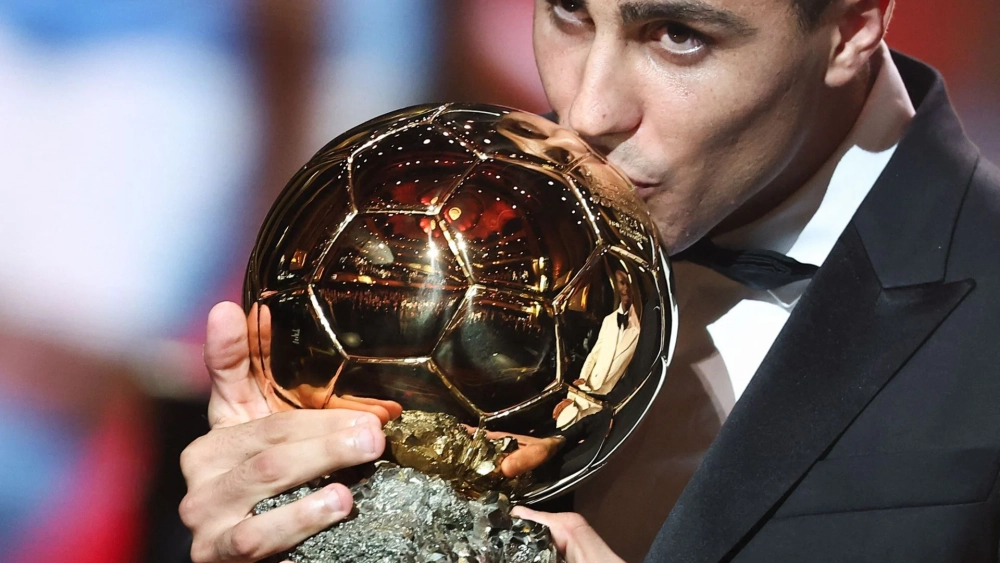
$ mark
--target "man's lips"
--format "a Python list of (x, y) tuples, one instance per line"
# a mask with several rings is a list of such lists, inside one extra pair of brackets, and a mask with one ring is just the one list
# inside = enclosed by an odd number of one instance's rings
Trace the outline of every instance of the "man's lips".
[(635, 188), (635, 194), (641, 199), (645, 201), (657, 191), (658, 184), (644, 182), (632, 181), (632, 183)]

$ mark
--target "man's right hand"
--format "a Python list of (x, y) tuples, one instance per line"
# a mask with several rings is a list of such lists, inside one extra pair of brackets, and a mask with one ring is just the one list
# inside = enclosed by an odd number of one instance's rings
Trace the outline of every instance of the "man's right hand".
[(222, 562), (254, 562), (292, 547), (345, 517), (352, 509), (352, 496), (345, 485), (334, 483), (298, 501), (259, 515), (251, 515), (253, 506), (261, 500), (308, 481), (343, 468), (375, 460), (382, 454), (386, 443), (380, 427), (386, 418), (363, 410), (336, 409), (292, 411), (272, 414), (251, 375), (246, 319), (241, 308), (233, 303), (220, 303), (210, 312), (204, 355), (213, 386), (207, 415), (212, 430), (188, 446), (180, 457), (188, 491), (179, 508), (182, 521), (193, 533), (192, 559), (195, 563)]

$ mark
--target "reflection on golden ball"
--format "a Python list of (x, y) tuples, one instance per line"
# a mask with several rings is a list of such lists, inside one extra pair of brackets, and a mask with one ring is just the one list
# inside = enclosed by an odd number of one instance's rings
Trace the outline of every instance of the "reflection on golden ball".
[(446, 413), (491, 435), (515, 435), (521, 447), (503, 469), (510, 476), (533, 470), (532, 488), (520, 493), (526, 498), (544, 498), (565, 489), (604, 463), (642, 418), (659, 388), (676, 330), (669, 271), (648, 215), (623, 176), (570, 131), (536, 115), (488, 105), (452, 104), (409, 108), (371, 120), (332, 141), (295, 175), (270, 211), (250, 259), (245, 286), (254, 375), (273, 409), (351, 407), (397, 415), (399, 408)]

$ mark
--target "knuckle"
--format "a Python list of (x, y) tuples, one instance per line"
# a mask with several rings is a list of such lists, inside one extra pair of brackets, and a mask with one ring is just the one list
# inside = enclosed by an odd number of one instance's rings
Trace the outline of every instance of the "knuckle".
[(193, 528), (199, 521), (200, 504), (195, 495), (189, 493), (182, 498), (178, 508), (178, 513), (183, 524), (189, 528)]
[(190, 554), (192, 563), (211, 563), (215, 561), (215, 551), (212, 545), (208, 542), (197, 539), (196, 538), (192, 543)]
[(283, 460), (271, 450), (267, 450), (256, 455), (250, 460), (249, 465), (250, 475), (252, 480), (263, 484), (272, 484), (280, 482), (287, 473), (287, 469)]
[(179, 456), (179, 462), (182, 473), (186, 480), (190, 480), (192, 476), (200, 465), (201, 457), (200, 452), (200, 448), (203, 438), (198, 438), (184, 449)]
[(584, 526), (588, 525), (586, 520), (581, 514), (574, 512), (568, 512), (563, 514), (567, 524), (575, 526)]
[(205, 554), (200, 542), (195, 541), (192, 544), (190, 551), (190, 556), (192, 563), (208, 563), (210, 560)]
[(188, 453), (186, 449), (184, 452), (181, 452), (181, 474), (184, 478), (185, 483), (190, 487), (191, 485), (197, 478), (202, 468), (195, 453)]
[(193, 466), (197, 465), (195, 461), (195, 452), (192, 450), (190, 445), (182, 451), (179, 457), (179, 465), (186, 479), (190, 471)]
[(561, 514), (563, 526), (570, 536), (575, 536), (590, 528), (590, 525), (584, 517), (578, 513), (570, 512), (570, 513)]
[(264, 443), (273, 444), (277, 444), (287, 442), (291, 437), (293, 425), (292, 412), (282, 412), (273, 414), (263, 419), (258, 427), (259, 436)]
[(236, 525), (231, 532), (230, 539), (231, 551), (236, 557), (255, 561), (262, 553), (262, 542), (260, 536), (253, 530), (247, 526), (241, 525)]

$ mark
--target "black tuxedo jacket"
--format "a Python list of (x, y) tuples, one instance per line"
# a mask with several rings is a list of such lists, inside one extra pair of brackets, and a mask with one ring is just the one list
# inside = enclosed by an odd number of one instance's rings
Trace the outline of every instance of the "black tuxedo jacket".
[(965, 137), (936, 71), (897, 54), (893, 56), (918, 112), (888, 165), (810, 285), (663, 526), (646, 562), (954, 562), (997, 561), (1000, 506), (997, 475), (1000, 468), (1000, 174)]

